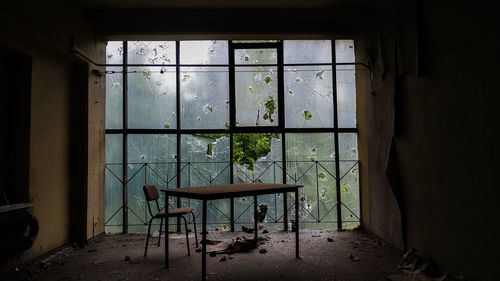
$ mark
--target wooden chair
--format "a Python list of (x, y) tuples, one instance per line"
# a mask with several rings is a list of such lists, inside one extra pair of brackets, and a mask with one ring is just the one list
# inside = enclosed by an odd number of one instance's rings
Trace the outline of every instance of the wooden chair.
[[(160, 199), (159, 193), (155, 185), (149, 184), (143, 185), (143, 189), (151, 218), (149, 222), (148, 229), (145, 251), (144, 256), (145, 258), (147, 254), (151, 225), (154, 219), (160, 219), (160, 231), (158, 243), (158, 246), (160, 246), (162, 228), (163, 224), (163, 219), (165, 218), (165, 222), (167, 225), (167, 232), (168, 230), (168, 218), (165, 217), (165, 213), (164, 209), (160, 209), (158, 201), (159, 197)], [(198, 242), (196, 228), (195, 216), (192, 208), (177, 208), (173, 209), (169, 209), (168, 217), (182, 217), (184, 221), (185, 225), (187, 248), (189, 257), (190, 251), (188, 234), (187, 221), (184, 215), (191, 214), (193, 219), (195, 238), (196, 242), (196, 246), (198, 249)], [(157, 209), (157, 213), (153, 213), (150, 205), (150, 201), (155, 201)]]

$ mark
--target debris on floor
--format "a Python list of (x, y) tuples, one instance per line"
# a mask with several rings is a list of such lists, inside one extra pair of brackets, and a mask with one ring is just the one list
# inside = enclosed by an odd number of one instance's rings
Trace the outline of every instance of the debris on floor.
[(258, 222), (263, 222), (266, 216), (269, 206), (265, 204), (258, 206), (257, 216)]
[(348, 255), (350, 256), (348, 257), (350, 261), (355, 262), (361, 261), (360, 260), (360, 259), (356, 257), (351, 254), (352, 255)]
[(446, 273), (444, 274), (440, 273), (435, 262), (431, 259), (423, 258), (417, 254), (417, 250), (412, 248), (405, 253), (398, 267), (401, 271), (400, 273), (394, 274), (389, 275), (385, 277), (385, 281), (466, 281), (469, 279), (464, 276), (456, 278)]
[(228, 231), (230, 230), (229, 226), (225, 225), (224, 225), (220, 227), (217, 227), (213, 230), (218, 231)]
[[(215, 255), (219, 254), (242, 253), (248, 252), (253, 249), (257, 248), (259, 245), (263, 245), (270, 238), (267, 236), (258, 237), (257, 243), (253, 238), (247, 238), (243, 236), (241, 237), (237, 237), (230, 242), (219, 241), (215, 240), (209, 240), (207, 239), (206, 243), (207, 247), (207, 251), (210, 255), (215, 254)], [(201, 252), (201, 249), (197, 249), (196, 252)], [(200, 243), (205, 243), (205, 240)]]
[(267, 250), (265, 249), (260, 249), (259, 252), (261, 254), (266, 254), (267, 252)]
[(248, 233), (252, 233), (254, 232), (254, 228), (250, 228), (245, 226), (242, 226), (242, 231)]
[(227, 257), (226, 256), (222, 257), (219, 261), (220, 262), (225, 262), (227, 259)]
[(334, 239), (330, 237), (326, 239), (328, 240), (326, 241), (330, 242), (334, 242)]

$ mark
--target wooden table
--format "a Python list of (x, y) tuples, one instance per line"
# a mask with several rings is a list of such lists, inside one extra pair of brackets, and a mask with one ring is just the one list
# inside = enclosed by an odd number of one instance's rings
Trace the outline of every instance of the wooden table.
[[(243, 184), (235, 184), (186, 188), (163, 189), (162, 192), (165, 192), (165, 206), (168, 206), (168, 197), (173, 196), (201, 200), (203, 201), (202, 214), (202, 281), (206, 280), (206, 254), (207, 214), (207, 201), (211, 200), (250, 196), (254, 196), (254, 238), (257, 243), (257, 232), (258, 228), (257, 221), (257, 195), (284, 193), (286, 199), (286, 192), (295, 192), (295, 226), (296, 258), (299, 258), (299, 217), (298, 188), (303, 186), (301, 185), (273, 184), (261, 183), (245, 183)], [(165, 256), (164, 260), (166, 269), (169, 265), (169, 256), (168, 241), (169, 237), (168, 226), (168, 219), (165, 228)], [(168, 208), (165, 208), (166, 215), (168, 218)]]

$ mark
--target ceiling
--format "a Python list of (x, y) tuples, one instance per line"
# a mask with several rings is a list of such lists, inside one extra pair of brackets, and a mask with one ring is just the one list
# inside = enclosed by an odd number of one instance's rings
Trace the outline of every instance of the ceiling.
[(93, 9), (321, 9), (325, 8), (332, 9), (340, 8), (341, 9), (370, 8), (384, 0), (251, 0), (247, 1), (237, 0), (74, 0), (72, 1), (84, 8)]

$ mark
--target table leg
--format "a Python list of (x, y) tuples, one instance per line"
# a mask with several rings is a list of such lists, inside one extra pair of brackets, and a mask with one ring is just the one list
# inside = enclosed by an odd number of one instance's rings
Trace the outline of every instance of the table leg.
[(299, 200), (298, 187), (295, 192), (295, 221), (296, 227), (295, 231), (296, 247), (296, 258), (299, 258)]
[(202, 216), (202, 281), (206, 281), (206, 257), (207, 233), (207, 201), (203, 199)]
[(166, 193), (165, 196), (165, 208), (164, 206), (165, 212), (165, 236), (164, 234), (165, 240), (165, 244), (164, 242), (165, 248), (164, 253), (165, 257), (164, 258), (165, 268), (168, 268), (169, 266), (169, 232), (168, 228), (169, 224), (168, 215), (168, 197), (169, 197)]
[(257, 197), (258, 196), (254, 195), (254, 240), (256, 244), (258, 243), (257, 238), (258, 240), (258, 215), (257, 217), (258, 212), (257, 205), (258, 207)]
[(284, 227), (284, 231), (288, 231), (288, 214), (287, 197), (287, 192), (286, 192), (284, 193), (283, 194), (283, 217)]

